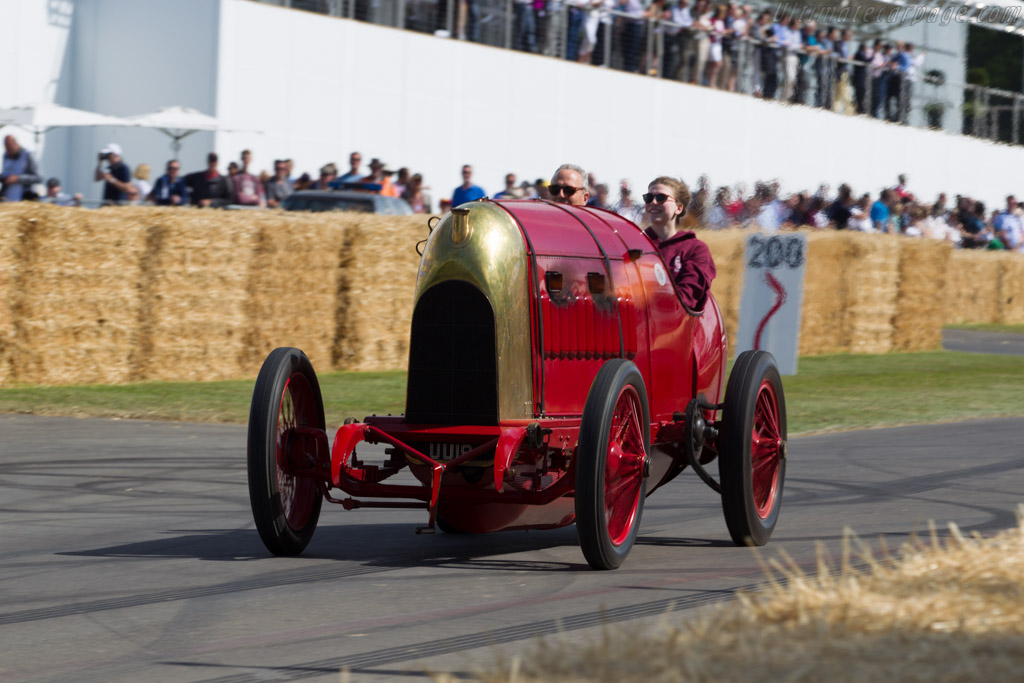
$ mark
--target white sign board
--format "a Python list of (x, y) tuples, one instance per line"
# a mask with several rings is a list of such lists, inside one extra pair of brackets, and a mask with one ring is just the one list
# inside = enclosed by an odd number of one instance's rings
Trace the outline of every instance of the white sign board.
[(743, 291), (739, 313), (739, 325), (735, 355), (750, 349), (766, 350), (776, 358), (781, 375), (796, 375), (806, 250), (806, 234), (752, 234), (747, 238), (745, 254), (745, 271)]

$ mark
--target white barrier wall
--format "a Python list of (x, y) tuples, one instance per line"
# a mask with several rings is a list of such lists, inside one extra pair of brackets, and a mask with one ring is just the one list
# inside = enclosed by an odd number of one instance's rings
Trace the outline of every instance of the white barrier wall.
[[(186, 170), (200, 169), (211, 146), (221, 154), (222, 168), (246, 146), (254, 151), (256, 169), (270, 169), (273, 158), (292, 157), (298, 171), (312, 173), (329, 160), (344, 168), (351, 150), (423, 173), (436, 202), (460, 182), (459, 167), (468, 162), (476, 167), (476, 181), (492, 194), (500, 190), (504, 173), (511, 171), (523, 178), (547, 177), (560, 162), (580, 163), (610, 185), (626, 177), (639, 189), (654, 175), (677, 174), (691, 182), (706, 172), (714, 185), (778, 177), (786, 190), (814, 189), (821, 183), (850, 183), (857, 192), (876, 192), (902, 172), (909, 174), (911, 190), (930, 201), (940, 191), (973, 195), (996, 206), (1007, 193), (1023, 194), (1015, 173), (1024, 161), (1024, 149), (799, 107), (793, 107), (703, 88), (240, 0), (64, 0), (74, 8), (68, 59), (50, 55), (41, 62), (61, 65), (56, 81), (61, 103), (116, 115), (140, 113), (171, 104), (184, 104), (215, 115), (234, 127), (264, 132), (201, 134), (185, 139), (182, 160)], [(98, 197), (100, 187), (90, 180), (96, 151), (110, 140), (122, 143), (128, 163), (150, 162), (157, 173), (169, 155), (168, 140), (155, 130), (106, 129), (74, 130), (55, 150), (56, 136), (49, 137), (43, 160), (69, 177), (66, 186)], [(50, 0), (3, 0), (0, 23), (17, 22), (20, 45), (44, 44), (56, 52), (68, 28), (56, 29), (44, 19)], [(25, 100), (33, 89), (20, 82), (14, 87), (0, 84), (0, 107)]]

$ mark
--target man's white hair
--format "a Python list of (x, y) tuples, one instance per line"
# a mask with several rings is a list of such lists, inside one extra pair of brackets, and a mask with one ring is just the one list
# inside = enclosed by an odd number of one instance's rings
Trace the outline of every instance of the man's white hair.
[(566, 170), (574, 171), (580, 174), (585, 189), (588, 181), (588, 174), (581, 166), (573, 164), (563, 164), (556, 169), (557, 170), (553, 173), (551, 182), (553, 183), (559, 172)]

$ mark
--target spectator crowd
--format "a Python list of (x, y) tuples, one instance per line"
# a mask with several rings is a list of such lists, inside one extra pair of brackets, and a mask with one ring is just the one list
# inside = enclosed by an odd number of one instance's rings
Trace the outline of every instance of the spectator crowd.
[[(804, 227), (895, 234), (944, 240), (960, 248), (1006, 249), (1024, 253), (1024, 207), (1011, 195), (1002, 208), (989, 210), (982, 201), (958, 194), (951, 201), (944, 192), (928, 202), (909, 191), (905, 175), (900, 175), (897, 184), (876, 194), (856, 193), (845, 183), (833, 194), (828, 186), (783, 195), (778, 181), (757, 182), (750, 193), (743, 184), (713, 188), (705, 175), (697, 180), (686, 215), (687, 226), (708, 229), (745, 228), (769, 232)], [(150, 166), (144, 163), (130, 169), (119, 145), (113, 142), (102, 149), (94, 173), (94, 181), (103, 183), (103, 201), (109, 204), (150, 204), (168, 206), (276, 208), (294, 191), (352, 187), (406, 200), (415, 213), (432, 213), (434, 204), (420, 173), (411, 174), (406, 166), (392, 172), (379, 158), (372, 158), (365, 171), (361, 154), (352, 151), (345, 174), (331, 161), (320, 168), (316, 180), (306, 172), (296, 177), (291, 159), (274, 160), (273, 173), (252, 171), (252, 153), (247, 149), (221, 173), (218, 154), (208, 153), (206, 168), (183, 175), (179, 160), (168, 160), (164, 174), (150, 182)], [(6, 135), (0, 181), (0, 201), (39, 201), (68, 206), (81, 204), (81, 194), (67, 195), (57, 177), (43, 181), (33, 156), (11, 135)], [(644, 206), (625, 179), (619, 183), (614, 198), (607, 184), (598, 182), (591, 172), (586, 180), (590, 206), (611, 210), (640, 225), (644, 219)], [(507, 173), (503, 189), (492, 196), (496, 199), (551, 199), (548, 180), (520, 181), (515, 173)], [(466, 164), (461, 169), (463, 182), (438, 202), (439, 212), (489, 195), (473, 179), (473, 166)]]

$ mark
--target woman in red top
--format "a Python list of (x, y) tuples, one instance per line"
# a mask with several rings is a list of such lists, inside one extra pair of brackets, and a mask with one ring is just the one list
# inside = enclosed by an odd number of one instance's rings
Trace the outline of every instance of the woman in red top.
[(667, 265), (674, 283), (687, 309), (695, 313), (703, 310), (712, 281), (716, 274), (713, 258), (707, 245), (696, 237), (695, 232), (679, 230), (678, 223), (684, 218), (690, 199), (690, 191), (683, 180), (662, 176), (653, 180), (643, 197), (645, 204), (644, 221), (647, 226), (645, 233), (655, 243)]

